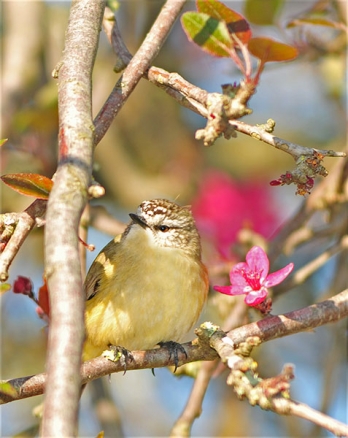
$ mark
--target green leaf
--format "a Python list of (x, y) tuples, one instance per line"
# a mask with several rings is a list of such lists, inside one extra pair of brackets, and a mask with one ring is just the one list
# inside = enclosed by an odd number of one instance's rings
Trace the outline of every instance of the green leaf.
[(0, 177), (3, 182), (14, 190), (24, 195), (30, 196), (41, 199), (48, 199), (48, 197), (53, 185), (53, 181), (46, 177), (38, 174), (30, 173), (20, 173), (16, 174), (10, 174), (4, 175)]
[(230, 34), (235, 34), (242, 43), (247, 43), (252, 35), (249, 24), (245, 18), (240, 14), (229, 8), (222, 3), (216, 0), (197, 0), (197, 9), (199, 12), (207, 14), (212, 17), (220, 21), (225, 21), (227, 25), (227, 28)]
[(118, 0), (107, 0), (107, 6), (112, 10), (110, 11), (115, 12), (119, 9), (120, 5)]
[(16, 397), (18, 393), (17, 392), (16, 388), (12, 386), (9, 382), (0, 382), (0, 393), (7, 395), (11, 397)]
[(228, 31), (226, 23), (211, 17), (207, 14), (198, 12), (187, 12), (182, 15), (181, 20), (182, 26), (189, 40), (197, 44), (205, 51), (212, 55), (220, 57), (230, 57), (230, 52), (233, 47), (233, 42)]
[(278, 62), (292, 60), (298, 56), (298, 51), (295, 47), (282, 43), (276, 41), (270, 38), (262, 37), (252, 38), (248, 44), (248, 48), (251, 54), (256, 57), (260, 59), (263, 63), (270, 62)]
[(8, 139), (6, 138), (4, 139), (0, 139), (0, 147), (8, 141)]
[(249, 21), (257, 25), (273, 25), (277, 14), (281, 6), (282, 6), (283, 0), (246, 0), (244, 10), (246, 16)]
[(10, 290), (11, 289), (11, 285), (7, 283), (1, 283), (0, 286), (0, 295)]

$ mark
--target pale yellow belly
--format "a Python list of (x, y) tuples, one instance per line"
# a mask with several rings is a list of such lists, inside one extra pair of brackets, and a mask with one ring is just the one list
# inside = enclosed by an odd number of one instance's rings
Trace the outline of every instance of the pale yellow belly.
[(104, 277), (100, 284), (100, 292), (90, 300), (86, 302), (86, 332), (87, 336), (84, 352), (84, 360), (100, 355), (107, 348), (109, 344), (121, 346), (129, 350), (148, 349), (163, 341), (180, 341), (196, 322), (202, 310), (206, 299), (208, 284), (206, 271), (202, 264), (170, 250), (170, 253), (165, 253), (155, 260), (149, 255), (145, 264), (147, 255), (143, 253), (141, 268), (138, 266), (130, 271), (123, 269), (121, 263), (117, 272)]

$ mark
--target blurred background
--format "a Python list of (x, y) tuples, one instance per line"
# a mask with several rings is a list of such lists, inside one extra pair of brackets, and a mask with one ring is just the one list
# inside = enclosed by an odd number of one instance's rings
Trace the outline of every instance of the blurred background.
[[(295, 194), (295, 186), (270, 187), (269, 182), (295, 166), (291, 157), (265, 144), (243, 135), (231, 140), (219, 139), (213, 147), (206, 148), (194, 138), (195, 131), (205, 126), (205, 120), (183, 108), (160, 89), (142, 80), (96, 149), (94, 178), (107, 189), (105, 197), (92, 204), (101, 204), (115, 217), (124, 223), (142, 200), (160, 197), (168, 198), (182, 204), (191, 204), (202, 236), (205, 260), (210, 270), (212, 284), (222, 284), (223, 278), (214, 274), (214, 266), (238, 261), (238, 236), (242, 229), (252, 230), (269, 240), (296, 211), (304, 200)], [(346, 1), (262, 1), (273, 5), (274, 16), (266, 16), (267, 8), (254, 16), (255, 1), (225, 1), (228, 6), (245, 15), (251, 22), (254, 36), (268, 36), (300, 48), (300, 57), (292, 63), (267, 64), (256, 93), (249, 102), (253, 113), (243, 120), (250, 124), (260, 124), (272, 117), (276, 122), (276, 136), (304, 146), (341, 151), (346, 150), (346, 34), (334, 28), (309, 25), (286, 29), (286, 24), (295, 18), (318, 16), (341, 22), (347, 17)], [(1, 138), (9, 138), (1, 149), (1, 173), (33, 172), (53, 177), (57, 163), (57, 84), (50, 74), (61, 58), (70, 4), (63, 1), (8, 1), (2, 3), (1, 25), (2, 61), (1, 97), (2, 121)], [(346, 321), (262, 345), (254, 353), (262, 378), (279, 374), (284, 363), (290, 362), (296, 365), (296, 377), (292, 385), (292, 397), (326, 413), (341, 421), (346, 421)], [(193, 381), (187, 377), (177, 378), (165, 369), (158, 369), (155, 377), (147, 370), (112, 376), (107, 386), (119, 409), (125, 436), (166, 436), (185, 405)], [(300, 419), (279, 416), (241, 402), (227, 385), (225, 372), (210, 383), (201, 416), (193, 425), (192, 436), (327, 436), (326, 432)], [(46, 352), (46, 330), (44, 322), (37, 317), (34, 303), (24, 296), (9, 291), (1, 297), (1, 379), (14, 378), (43, 372)], [(221, 92), (221, 84), (239, 82), (242, 78), (230, 60), (210, 57), (188, 41), (178, 21), (154, 64), (171, 72), (177, 72), (190, 82), (210, 92)], [(117, 18), (125, 42), (131, 53), (135, 53), (161, 8), (163, 1), (133, 0), (119, 2)], [(273, 313), (288, 312), (325, 298), (334, 277), (336, 259), (334, 258), (303, 284), (274, 300)], [(30, 277), (36, 291), (42, 285), (43, 265), (43, 228), (33, 230), (21, 249), (10, 270), (9, 284), (19, 275)], [(4, 405), (1, 409), (1, 436), (34, 436), (38, 421), (31, 412), (43, 399), (37, 397)], [(119, 77), (113, 70), (115, 57), (105, 35), (102, 31), (93, 77), (93, 110), (96, 115)], [(81, 402), (79, 437), (93, 437), (100, 431), (91, 390), (87, 388)], [(19, 212), (26, 208), (32, 201), (1, 184), (1, 212)], [(278, 261), (282, 266), (291, 261), (299, 268), (324, 250), (322, 240)], [(221, 306), (231, 307), (231, 302), (215, 297), (213, 291), (211, 302), (201, 320), (223, 321)], [(87, 255), (87, 267), (111, 237), (103, 231), (91, 228), (87, 242), (96, 245), (96, 251)], [(329, 158), (323, 163), (328, 170), (334, 169), (338, 159)], [(184, 10), (195, 10), (195, 4), (189, 1)]]

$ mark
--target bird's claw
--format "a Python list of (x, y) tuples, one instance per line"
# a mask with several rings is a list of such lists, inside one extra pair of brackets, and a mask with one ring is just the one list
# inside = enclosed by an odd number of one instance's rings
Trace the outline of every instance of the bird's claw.
[(104, 351), (102, 354), (103, 356), (104, 357), (113, 362), (115, 362), (120, 361), (120, 362), (124, 369), (124, 373), (126, 373), (127, 369), (127, 363), (128, 361), (132, 361), (134, 360), (133, 356), (130, 351), (121, 346), (109, 345), (109, 349)]
[(186, 359), (187, 358), (187, 354), (184, 347), (179, 343), (172, 341), (169, 341), (165, 342), (160, 342), (159, 345), (168, 349), (169, 353), (169, 357), (171, 360), (173, 356), (174, 362), (174, 373), (175, 373), (178, 367), (179, 361), (179, 356), (178, 354), (179, 352), (185, 355)]

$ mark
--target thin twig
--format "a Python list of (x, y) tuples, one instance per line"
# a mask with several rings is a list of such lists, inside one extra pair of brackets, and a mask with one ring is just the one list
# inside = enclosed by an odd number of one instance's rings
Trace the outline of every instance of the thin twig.
[(101, 430), (103, 430), (105, 437), (115, 437), (120, 438), (125, 436), (122, 429), (121, 419), (121, 415), (114, 402), (112, 395), (111, 387), (109, 383), (106, 379), (96, 379), (87, 386), (93, 403), (93, 410), (98, 420)]
[[(336, 161), (329, 175), (316, 186), (310, 196), (306, 198), (298, 210), (281, 228), (269, 244), (269, 248), (268, 255), (271, 261), (275, 260), (287, 246), (287, 242), (292, 238), (293, 233), (297, 233), (299, 228), (304, 226), (310, 219), (315, 212), (324, 210), (328, 210), (332, 212), (337, 210), (337, 206), (342, 205), (343, 209), (348, 199), (347, 187), (348, 159)], [(343, 222), (338, 217), (337, 222)], [(346, 215), (344, 211), (340, 214)]]
[[(143, 77), (161, 88), (181, 105), (191, 110), (205, 118), (208, 118), (208, 111), (206, 107), (206, 103), (208, 98), (208, 92), (193, 85), (176, 73), (170, 73), (160, 68), (152, 66), (148, 70), (144, 69)], [(308, 148), (286, 141), (267, 132), (262, 128), (234, 120), (230, 122), (236, 131), (258, 139), (290, 154), (296, 158), (302, 154), (307, 155), (315, 151), (329, 157), (343, 157), (347, 155), (343, 152), (338, 152), (330, 150), (321, 150)], [(117, 26), (117, 22), (112, 17), (110, 20), (110, 10), (109, 14), (104, 23), (104, 29), (118, 57), (121, 64), (127, 65), (132, 58), (122, 39)], [(96, 145), (105, 133), (112, 120), (115, 116), (129, 95), (131, 90), (127, 87), (127, 92), (124, 90), (117, 90), (118, 84), (121, 88), (122, 83), (117, 84), (112, 94), (116, 94), (118, 99), (122, 101), (121, 106), (115, 108), (115, 113), (106, 115), (103, 114), (107, 109), (112, 112), (107, 104), (103, 108), (94, 122), (98, 124), (95, 140)], [(14, 256), (19, 248), (15, 241), (14, 244), (9, 243), (8, 247), (0, 257), (0, 277), (1, 281), (5, 281), (8, 275), (8, 268), (12, 261)], [(17, 234), (20, 242), (23, 241), (28, 233), (27, 229), (23, 230), (22, 238), (18, 229)], [(283, 240), (285, 230), (288, 234), (291, 229), (286, 229), (278, 236), (277, 243), (279, 239)], [(306, 219), (303, 214), (306, 208), (299, 213), (298, 219)], [(128, 76), (132, 76), (132, 71), (127, 71), (123, 79)], [(102, 120), (109, 119), (107, 125), (103, 126)], [(297, 228), (296, 222), (292, 222), (293, 226), (292, 229)], [(309, 204), (316, 197), (312, 194)], [(310, 216), (307, 211), (306, 217)]]
[[(172, 429), (170, 436), (173, 437), (186, 437), (190, 436), (190, 432), (194, 421), (201, 415), (204, 397), (211, 379), (215, 371), (222, 362), (216, 360), (212, 362), (203, 362), (194, 381), (193, 387), (188, 400), (183, 411), (176, 421)], [(229, 331), (239, 326), (243, 323), (247, 309), (247, 307), (243, 300), (238, 300), (230, 315), (225, 321), (223, 329), (225, 331)]]
[(348, 426), (314, 409), (303, 403), (300, 403), (292, 400), (276, 399), (273, 400), (274, 407), (274, 411), (280, 414), (293, 415), (307, 420), (312, 422), (317, 425), (333, 433), (334, 435), (342, 437), (348, 437)]
[[(157, 67), (151, 67), (144, 77), (157, 86), (163, 89), (172, 97), (176, 99), (179, 104), (186, 107), (207, 119), (209, 113), (207, 107), (207, 103), (209, 99), (209, 93), (193, 85), (184, 79), (178, 73), (170, 73)], [(247, 135), (270, 145), (291, 155), (296, 160), (303, 155), (312, 155), (313, 151), (320, 153), (325, 157), (345, 157), (347, 153), (330, 150), (321, 150), (302, 146), (280, 138), (266, 131), (262, 127), (255, 125), (250, 125), (244, 122), (234, 120), (230, 120), (230, 124), (236, 131)]]
[(37, 220), (45, 214), (47, 201), (37, 199), (25, 210), (21, 213), (14, 214), (13, 220), (15, 221), (14, 226), (15, 227), (10, 239), (7, 243), (3, 251), (0, 255), (0, 281), (2, 282), (7, 280), (9, 267), (29, 233), (37, 223)]
[[(207, 104), (209, 100), (209, 93), (190, 83), (184, 79), (177, 73), (170, 73), (160, 68), (148, 65), (149, 68), (143, 72), (143, 77), (163, 89), (180, 104), (199, 114), (205, 118), (209, 115)], [(338, 152), (331, 150), (320, 150), (313, 148), (304, 147), (280, 138), (265, 131), (262, 127), (250, 125), (240, 121), (234, 120), (230, 120), (230, 125), (238, 132), (245, 134), (262, 141), (293, 156), (295, 160), (304, 155), (312, 155), (314, 151), (319, 153), (325, 157), (346, 157), (346, 152)], [(131, 62), (131, 55), (124, 43), (115, 19), (114, 28), (109, 27), (105, 28), (108, 37), (121, 63), (125, 65)]]
[(90, 206), (90, 212), (89, 225), (110, 235), (115, 236), (122, 233), (126, 229), (126, 224), (118, 220), (109, 213), (104, 206)]
[(202, 405), (209, 383), (214, 372), (220, 361), (215, 360), (211, 362), (206, 361), (201, 364), (201, 367), (194, 381), (193, 387), (183, 412), (182, 413), (175, 423), (171, 431), (170, 436), (171, 438), (178, 437), (191, 437), (190, 433), (194, 420), (200, 416), (202, 411)]
[[(273, 378), (266, 379), (262, 379), (257, 375), (253, 376), (249, 379), (251, 373), (255, 371), (254, 360), (249, 361), (241, 356), (236, 354), (232, 343), (230, 333), (227, 338), (223, 333), (215, 332), (217, 333), (210, 337), (210, 344), (218, 353), (222, 360), (232, 370), (226, 382), (234, 387), (238, 395), (242, 398), (246, 397), (252, 405), (259, 404), (263, 409), (270, 410), (281, 415), (294, 415), (303, 418), (328, 430), (338, 436), (348, 436), (348, 427), (347, 425), (303, 404), (289, 398), (289, 380), (294, 377), (292, 373), (293, 366), (287, 364), (280, 375)], [(253, 339), (250, 337), (244, 339), (247, 341)], [(348, 291), (346, 291), (346, 294), (348, 298)]]
[(184, 5), (185, 0), (167, 0), (160, 12), (151, 29), (135, 55), (131, 60), (124, 71), (122, 76), (117, 82), (114, 88), (95, 119), (95, 146), (99, 143), (109, 128), (112, 122), (128, 98), (143, 75), (149, 67), (164, 43), (175, 21)]
[(296, 286), (303, 283), (306, 279), (319, 269), (332, 257), (342, 251), (348, 249), (348, 236), (346, 235), (338, 242), (323, 252), (300, 269), (296, 271), (296, 272), (292, 278), (291, 284), (289, 288)]
[(236, 131), (246, 134), (254, 138), (270, 145), (291, 155), (296, 159), (303, 155), (311, 155), (314, 150), (326, 157), (345, 157), (347, 153), (343, 152), (339, 152), (331, 150), (321, 150), (314, 148), (310, 148), (302, 146), (280, 138), (270, 133), (265, 131), (262, 127), (247, 124), (243, 122), (235, 120), (231, 122)]
[(347, 221), (342, 221), (334, 225), (332, 223), (328, 226), (323, 227), (319, 229), (313, 229), (309, 226), (303, 226), (294, 231), (284, 243), (284, 247), (283, 252), (287, 255), (292, 254), (296, 249), (302, 245), (310, 243), (314, 241), (319, 241), (328, 240), (332, 241), (332, 236), (340, 236), (345, 229), (347, 229)]
[(132, 56), (124, 43), (119, 30), (117, 22), (113, 13), (110, 8), (106, 7), (104, 14), (103, 24), (103, 28), (107, 37), (108, 37), (110, 43), (117, 58), (114, 68), (114, 72), (120, 72), (125, 69), (131, 60)]

